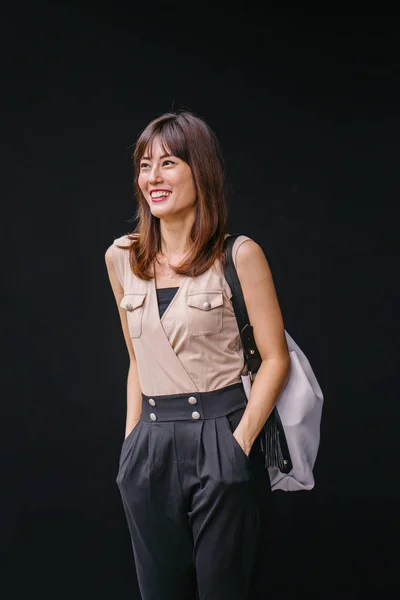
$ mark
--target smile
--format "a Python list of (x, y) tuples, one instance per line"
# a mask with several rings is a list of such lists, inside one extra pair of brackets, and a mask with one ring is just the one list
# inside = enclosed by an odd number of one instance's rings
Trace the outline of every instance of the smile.
[(151, 198), (153, 202), (159, 202), (164, 200), (170, 196), (172, 192), (171, 192), (167, 190), (152, 190), (150, 193)]

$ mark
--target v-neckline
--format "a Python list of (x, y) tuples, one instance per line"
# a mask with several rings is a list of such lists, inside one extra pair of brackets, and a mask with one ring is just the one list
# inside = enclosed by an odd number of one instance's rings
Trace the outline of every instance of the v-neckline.
[[(165, 316), (168, 312), (176, 300), (176, 298), (182, 294), (181, 290), (184, 286), (188, 280), (188, 276), (181, 277), (181, 282), (179, 286), (170, 286), (173, 287), (178, 287), (173, 297), (161, 317), (160, 317), (158, 309), (157, 289), (168, 289), (166, 288), (156, 288), (156, 278), (155, 265), (153, 261), (153, 271), (152, 286), (152, 290), (154, 297), (155, 301), (155, 305), (157, 309), (157, 313), (158, 321), (163, 330), (162, 323)], [(224, 240), (231, 235), (232, 234), (225, 234)]]
[[(160, 353), (165, 353), (165, 356), (168, 360), (168, 355), (176, 361), (177, 369), (179, 364), (180, 376), (177, 375), (178, 380), (187, 391), (193, 390), (198, 391), (197, 385), (192, 379), (177, 355), (173, 346), (163, 326), (163, 320), (169, 309), (174, 303), (176, 298), (184, 292), (180, 289), (186, 285), (189, 276), (183, 276), (179, 287), (164, 313), (160, 318), (157, 299), (156, 277), (154, 276), (149, 284), (151, 287), (149, 291), (151, 300), (150, 305), (151, 309), (150, 316), (152, 323), (152, 328), (154, 332), (159, 331), (160, 337), (157, 341)], [(152, 275), (155, 275), (154, 270)]]
[(165, 316), (168, 312), (170, 308), (174, 303), (177, 297), (180, 295), (182, 286), (186, 283), (187, 276), (181, 277), (180, 282), (181, 282), (179, 286), (171, 286), (171, 288), (156, 288), (156, 279), (155, 266), (153, 262), (153, 274), (152, 285), (153, 293), (156, 301), (156, 305), (158, 308), (157, 293), (157, 289), (167, 289), (178, 288), (176, 292), (161, 317), (160, 317), (158, 309), (157, 312), (158, 318), (161, 325)]

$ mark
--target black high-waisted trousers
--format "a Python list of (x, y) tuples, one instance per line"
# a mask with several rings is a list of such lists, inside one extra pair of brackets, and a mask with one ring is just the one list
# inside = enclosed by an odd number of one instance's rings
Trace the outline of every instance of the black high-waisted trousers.
[(244, 411), (246, 398), (241, 382), (212, 392), (149, 397), (144, 395), (141, 419), (122, 444), (117, 482), (122, 498), (131, 537), (139, 587), (143, 600), (255, 600), (268, 597), (266, 573), (268, 531), (266, 526), (271, 492), (269, 479), (258, 437), (248, 458), (232, 434)]

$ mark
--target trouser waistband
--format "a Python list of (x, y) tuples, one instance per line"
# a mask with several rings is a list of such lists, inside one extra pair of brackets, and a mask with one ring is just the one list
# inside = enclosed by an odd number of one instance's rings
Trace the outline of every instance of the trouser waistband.
[(190, 420), (189, 421), (197, 420), (212, 419), (226, 415), (240, 408), (245, 408), (247, 399), (242, 383), (237, 383), (214, 391), (206, 392), (195, 392), (169, 395), (149, 396), (142, 393), (142, 409), (141, 420), (150, 422), (161, 421)]

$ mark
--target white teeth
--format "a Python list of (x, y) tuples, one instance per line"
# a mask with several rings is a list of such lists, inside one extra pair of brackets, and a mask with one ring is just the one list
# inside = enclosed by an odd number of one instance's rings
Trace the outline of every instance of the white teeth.
[(165, 197), (170, 195), (171, 193), (172, 192), (158, 191), (156, 192), (152, 192), (151, 195), (154, 198), (161, 197), (165, 196)]

